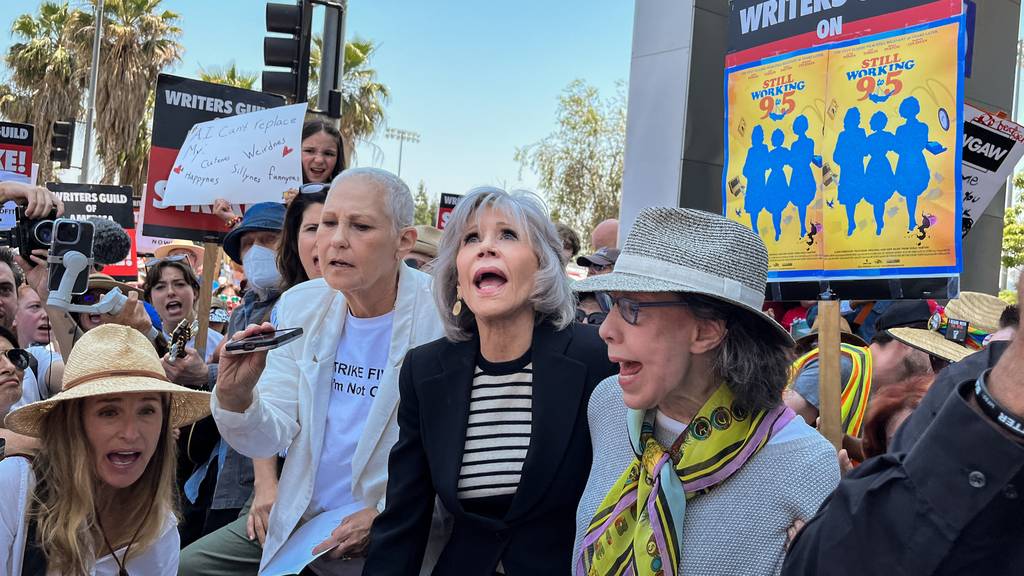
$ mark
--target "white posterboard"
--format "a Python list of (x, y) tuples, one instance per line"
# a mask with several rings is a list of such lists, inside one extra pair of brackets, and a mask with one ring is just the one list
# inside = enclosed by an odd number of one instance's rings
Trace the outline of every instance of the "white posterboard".
[(963, 189), (963, 234), (967, 234), (973, 224), (984, 212), (993, 198), (1010, 175), (1013, 169), (1024, 154), (1024, 127), (1009, 120), (965, 104), (964, 109), (964, 133), (962, 171)]
[(163, 206), (209, 205), (219, 198), (235, 203), (281, 202), (285, 191), (298, 188), (302, 183), (301, 152), (301, 135), (307, 103), (302, 103), (207, 121), (194, 125), (180, 148), (167, 182), (163, 197)]

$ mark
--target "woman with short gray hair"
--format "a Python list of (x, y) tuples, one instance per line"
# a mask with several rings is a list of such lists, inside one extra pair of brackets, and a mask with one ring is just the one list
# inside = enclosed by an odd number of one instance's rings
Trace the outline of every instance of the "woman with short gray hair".
[(434, 296), (447, 337), (410, 351), (400, 375), (399, 439), (390, 456), (386, 510), (373, 523), (365, 574), (412, 574), (421, 564), (436, 495), (453, 517), (453, 530), (433, 574), (559, 574), (571, 557), (575, 506), (585, 484), (591, 460), (585, 408), (595, 385), (615, 371), (594, 328), (574, 323), (574, 303), (560, 259), (561, 242), (540, 201), (533, 194), (481, 187), (470, 192), (451, 213), (434, 265)]
[(574, 576), (620, 575), (622, 566), (631, 566), (636, 576), (691, 574), (778, 574), (782, 567), (787, 530), (796, 519), (809, 519), (840, 480), (836, 456), (830, 444), (782, 403), (792, 340), (783, 328), (761, 311), (767, 276), (767, 252), (761, 239), (749, 229), (715, 214), (679, 208), (647, 208), (638, 216), (612, 273), (577, 282), (577, 292), (593, 293), (607, 316), (599, 329), (612, 361), (619, 363), (619, 374), (601, 383), (593, 394), (588, 411), (595, 460), (577, 515)]

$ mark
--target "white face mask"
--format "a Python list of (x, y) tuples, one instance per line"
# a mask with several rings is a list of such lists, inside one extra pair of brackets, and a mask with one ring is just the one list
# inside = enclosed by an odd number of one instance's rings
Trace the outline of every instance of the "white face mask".
[(243, 269), (250, 285), (259, 292), (265, 293), (269, 290), (278, 287), (282, 278), (277, 268), (275, 251), (255, 243), (248, 250), (243, 258)]

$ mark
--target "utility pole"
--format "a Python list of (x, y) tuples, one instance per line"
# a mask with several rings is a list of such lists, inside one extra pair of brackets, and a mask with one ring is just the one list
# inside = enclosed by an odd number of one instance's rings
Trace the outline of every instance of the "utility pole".
[(92, 58), (90, 73), (89, 89), (84, 139), (83, 159), (80, 174), (80, 183), (88, 183), (89, 177), (89, 168), (91, 152), (93, 124), (97, 81), (98, 77), (99, 60), (104, 11), (104, 0), (99, 0), (96, 5), (94, 13), (94, 32)]
[(399, 142), (399, 153), (397, 175), (401, 178), (401, 170), (403, 146), (405, 142), (416, 143), (420, 142), (420, 134), (412, 131), (392, 128), (388, 128), (385, 134), (386, 138), (400, 141)]

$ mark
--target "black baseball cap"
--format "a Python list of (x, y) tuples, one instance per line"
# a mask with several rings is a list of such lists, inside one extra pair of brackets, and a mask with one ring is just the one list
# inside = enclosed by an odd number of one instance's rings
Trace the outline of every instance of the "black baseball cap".
[(931, 307), (928, 301), (919, 300), (915, 301), (897, 301), (890, 305), (877, 319), (875, 325), (876, 332), (882, 332), (894, 328), (905, 327), (926, 329), (930, 318), (932, 314)]

